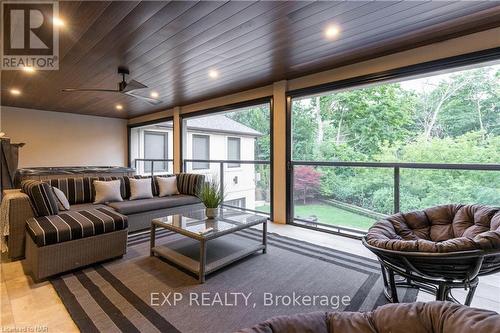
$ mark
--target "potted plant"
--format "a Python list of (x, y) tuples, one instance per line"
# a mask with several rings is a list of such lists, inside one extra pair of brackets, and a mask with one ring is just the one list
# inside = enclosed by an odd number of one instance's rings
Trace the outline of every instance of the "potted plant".
[(212, 180), (204, 183), (201, 187), (198, 196), (205, 206), (206, 208), (205, 212), (207, 218), (212, 219), (216, 218), (218, 215), (218, 209), (222, 202), (223, 202), (224, 198), (223, 194), (221, 192), (218, 182)]

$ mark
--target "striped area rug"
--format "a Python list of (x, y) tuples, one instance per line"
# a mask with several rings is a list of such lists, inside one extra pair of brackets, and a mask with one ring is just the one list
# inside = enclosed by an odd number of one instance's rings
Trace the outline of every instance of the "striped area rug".
[[(123, 258), (97, 265), (56, 278), (51, 281), (73, 319), (82, 332), (230, 332), (253, 325), (273, 316), (316, 311), (368, 311), (387, 302), (383, 294), (383, 285), (378, 262), (374, 260), (275, 234), (268, 234), (268, 254), (258, 253), (209, 276), (204, 284), (198, 284), (197, 278), (159, 258), (149, 256), (149, 233), (130, 235), (127, 254)], [(261, 231), (248, 229), (229, 237), (222, 237), (208, 243), (208, 253), (214, 256), (261, 240)], [(178, 246), (189, 252), (189, 247), (197, 245), (166, 230), (157, 232), (157, 245)], [(417, 290), (408, 289), (400, 298), (410, 303), (416, 300)]]

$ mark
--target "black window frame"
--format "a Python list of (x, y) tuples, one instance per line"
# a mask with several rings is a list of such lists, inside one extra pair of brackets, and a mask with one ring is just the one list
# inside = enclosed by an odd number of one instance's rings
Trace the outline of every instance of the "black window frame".
[[(180, 114), (180, 135), (181, 139), (180, 146), (181, 144), (180, 150), (181, 168), (182, 172), (187, 172), (188, 169), (184, 155), (185, 153), (184, 148), (187, 144), (187, 119), (194, 117), (208, 115), (248, 107), (256, 106), (264, 104), (268, 104), (269, 108), (270, 134), (270, 151), (273, 152), (274, 150), (274, 104), (273, 96), (271, 95), (249, 100), (228, 104), (206, 109)], [(245, 211), (250, 211), (261, 214), (269, 215), (272, 221), (274, 214), (274, 165), (272, 153), (269, 160), (270, 174), (270, 212), (266, 213), (259, 211), (254, 211), (246, 208)]]
[[(148, 121), (137, 123), (127, 125), (127, 166), (130, 168), (136, 168), (132, 160), (132, 150), (131, 139), (132, 129), (135, 128), (151, 125), (156, 125), (162, 123), (168, 122), (172, 122), (172, 126), (174, 120), (173, 116), (167, 116), (169, 117), (164, 117)], [(172, 128), (172, 135), (175, 136), (175, 130), (173, 125)], [(173, 159), (169, 159), (167, 154), (167, 162), (173, 162)], [(168, 144), (167, 149), (168, 151)]]
[(495, 48), (469, 53), (402, 67), (394, 69), (327, 83), (309, 87), (292, 90), (286, 93), (286, 204), (286, 222), (287, 224), (357, 239), (361, 239), (361, 235), (352, 233), (350, 229), (339, 227), (338, 231), (309, 226), (295, 222), (293, 196), (293, 169), (292, 148), (292, 99), (316, 95), (346, 89), (350, 89), (372, 84), (388, 82), (392, 80), (400, 80), (413, 77), (420, 75), (424, 75), (452, 69), (486, 63), (500, 60), (500, 47)]

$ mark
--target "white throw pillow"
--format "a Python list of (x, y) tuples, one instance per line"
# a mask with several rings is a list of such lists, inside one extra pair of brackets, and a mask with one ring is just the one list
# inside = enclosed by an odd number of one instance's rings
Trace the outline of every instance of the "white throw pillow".
[(171, 177), (156, 177), (156, 180), (158, 184), (159, 192), (159, 197), (161, 197), (179, 194), (179, 192), (177, 186), (177, 177), (173, 176)]
[(65, 194), (61, 190), (56, 187), (52, 187), (52, 190), (56, 198), (58, 205), (59, 210), (62, 211), (66, 211), (70, 209), (70, 204)]
[(95, 190), (95, 197), (94, 204), (100, 204), (110, 202), (114, 202), (123, 201), (121, 194), (121, 180), (104, 181), (100, 181), (96, 180), (93, 182)]
[(130, 200), (144, 199), (149, 198), (153, 198), (151, 178), (138, 179), (130, 178), (130, 190), (131, 194), (130, 196)]

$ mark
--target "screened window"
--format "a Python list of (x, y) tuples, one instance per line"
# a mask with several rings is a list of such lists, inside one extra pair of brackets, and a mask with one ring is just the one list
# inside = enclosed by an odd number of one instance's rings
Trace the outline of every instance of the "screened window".
[[(293, 98), (291, 114), (291, 161), (290, 185), (291, 198), (289, 214), (299, 223), (340, 230), (365, 232), (379, 218), (400, 211), (419, 210), (441, 204), (456, 203), (498, 205), (500, 194), (500, 173), (495, 171), (482, 171), (474, 168), (475, 164), (498, 164), (500, 160), (500, 64), (487, 64), (409, 78), (315, 95)], [(397, 166), (396, 163), (435, 164), (425, 169)], [(450, 164), (473, 165), (453, 169)]]
[[(210, 137), (207, 135), (193, 135), (192, 140), (192, 151), (193, 159), (206, 160), (210, 160)], [(209, 162), (193, 162), (193, 169), (197, 170), (204, 169), (209, 169)]]
[[(241, 158), (241, 140), (240, 138), (232, 137), (228, 137), (227, 142), (227, 156), (228, 160), (240, 160)], [(235, 168), (240, 167), (240, 163), (228, 163), (228, 168)]]
[[(236, 107), (233, 109), (225, 108), (219, 112), (184, 114), (182, 118), (182, 166), (184, 172), (201, 174), (205, 175), (206, 179), (216, 181), (223, 185), (225, 198), (224, 204), (234, 199), (244, 198), (244, 209), (254, 210), (268, 214), (271, 210), (272, 195), (271, 190), (271, 154), (272, 148), (270, 103), (263, 103), (249, 106)], [(236, 205), (243, 205), (240, 201)]]

